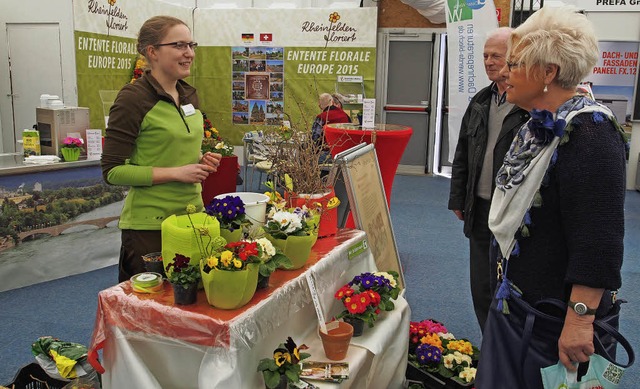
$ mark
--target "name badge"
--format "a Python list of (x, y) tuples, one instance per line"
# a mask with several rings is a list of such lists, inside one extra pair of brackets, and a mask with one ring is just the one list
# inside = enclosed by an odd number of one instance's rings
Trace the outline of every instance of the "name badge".
[(196, 113), (196, 111), (192, 104), (188, 104), (186, 105), (182, 105), (181, 108), (185, 116), (190, 116)]

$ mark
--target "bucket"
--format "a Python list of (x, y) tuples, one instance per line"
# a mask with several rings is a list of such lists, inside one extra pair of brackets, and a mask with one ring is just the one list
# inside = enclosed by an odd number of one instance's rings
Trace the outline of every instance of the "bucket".
[(269, 196), (260, 193), (248, 192), (235, 192), (231, 193), (226, 193), (213, 197), (217, 199), (222, 199), (227, 196), (239, 197), (243, 202), (245, 206), (245, 212), (247, 217), (253, 225), (260, 226), (265, 225), (266, 211), (266, 205), (269, 200)]
[(286, 192), (285, 193), (285, 197), (289, 202), (290, 206), (295, 207), (300, 207), (305, 205), (309, 208), (315, 208), (318, 203), (322, 207), (317, 237), (324, 237), (334, 235), (337, 233), (338, 227), (338, 210), (337, 205), (335, 206), (331, 205), (333, 198), (336, 197), (335, 192), (331, 187), (330, 191), (320, 194), (315, 194), (311, 195), (305, 194), (300, 194), (293, 196)]

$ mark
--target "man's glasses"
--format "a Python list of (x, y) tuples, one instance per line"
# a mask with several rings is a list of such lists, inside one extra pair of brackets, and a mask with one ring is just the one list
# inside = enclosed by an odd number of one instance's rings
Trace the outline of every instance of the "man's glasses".
[(196, 42), (169, 42), (171, 43), (166, 43), (158, 44), (154, 45), (157, 47), (166, 46), (170, 46), (182, 51), (186, 51), (188, 47), (189, 48), (195, 51), (196, 47), (197, 49), (198, 43)]
[(516, 62), (506, 61), (506, 64), (508, 68), (509, 72), (511, 72), (513, 68), (516, 68), (524, 64), (520, 62)]

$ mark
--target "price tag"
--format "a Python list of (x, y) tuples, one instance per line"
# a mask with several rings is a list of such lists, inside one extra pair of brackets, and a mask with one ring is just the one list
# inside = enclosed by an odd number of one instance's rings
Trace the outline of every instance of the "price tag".
[(319, 323), (320, 328), (322, 332), (327, 333), (327, 327), (325, 323), (326, 322), (320, 304), (317, 291), (315, 285), (314, 281), (310, 273), (311, 272), (307, 272), (305, 276), (308, 284), (313, 303), (315, 308)]
[(87, 155), (87, 160), (98, 160), (101, 158), (102, 150), (102, 130), (98, 129), (86, 129), (86, 135), (87, 143), (86, 141)]
[(374, 128), (375, 120), (375, 99), (369, 98), (364, 98), (363, 101), (363, 111), (362, 126), (364, 129), (369, 128)]

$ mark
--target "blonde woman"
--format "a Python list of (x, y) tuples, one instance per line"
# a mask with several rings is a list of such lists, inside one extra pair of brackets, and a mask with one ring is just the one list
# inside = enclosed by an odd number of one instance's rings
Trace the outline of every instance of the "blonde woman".
[(506, 63), (501, 73), (506, 79), (508, 101), (530, 111), (531, 119), (519, 130), (498, 172), (489, 217), (489, 226), (495, 239), (493, 269), (498, 278), (497, 290), (485, 328), (476, 383), (477, 389), (512, 388), (542, 388), (540, 369), (561, 361), (568, 370), (575, 371), (579, 363), (586, 362), (594, 351), (594, 319), (608, 317), (620, 309), (612, 301), (610, 291), (620, 288), (623, 252), (625, 177), (625, 143), (619, 126), (609, 109), (576, 92), (576, 87), (590, 72), (598, 57), (598, 45), (591, 23), (572, 7), (551, 8), (544, 7), (511, 33)]

